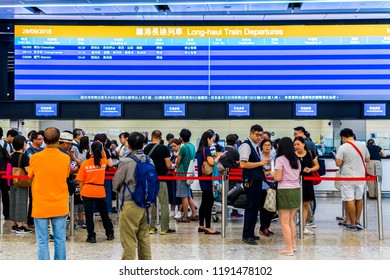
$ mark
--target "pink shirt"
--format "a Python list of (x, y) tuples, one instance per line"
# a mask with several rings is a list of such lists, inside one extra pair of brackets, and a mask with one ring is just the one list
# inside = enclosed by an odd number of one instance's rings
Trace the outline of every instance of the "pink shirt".
[(276, 159), (275, 164), (275, 170), (282, 170), (282, 177), (281, 181), (278, 182), (278, 189), (291, 189), (300, 188), (299, 178), (301, 169), (300, 164), (300, 163), (297, 159), (299, 168), (297, 169), (292, 169), (287, 158), (285, 156), (281, 156)]

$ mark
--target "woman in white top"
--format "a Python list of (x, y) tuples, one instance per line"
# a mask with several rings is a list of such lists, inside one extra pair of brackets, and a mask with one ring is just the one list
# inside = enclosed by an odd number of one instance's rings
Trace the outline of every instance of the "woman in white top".
[(274, 179), (278, 181), (277, 198), (277, 206), (283, 233), (285, 244), (285, 248), (279, 251), (279, 254), (293, 256), (296, 248), (296, 243), (295, 236), (296, 232), (295, 227), (295, 217), (297, 209), (300, 207), (300, 188), (299, 179), (301, 168), (300, 163), (296, 156), (292, 141), (290, 137), (285, 137), (280, 140), (275, 165)]

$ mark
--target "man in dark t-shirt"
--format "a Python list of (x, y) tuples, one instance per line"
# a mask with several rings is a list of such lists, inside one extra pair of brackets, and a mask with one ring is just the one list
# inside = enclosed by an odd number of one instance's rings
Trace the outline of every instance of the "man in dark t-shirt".
[[(164, 176), (168, 175), (168, 171), (171, 167), (170, 154), (169, 150), (165, 145), (160, 144), (162, 137), (162, 133), (158, 130), (153, 130), (151, 137), (151, 144), (150, 144), (144, 148), (144, 153), (152, 159), (156, 169), (158, 176)], [(158, 199), (161, 206), (161, 229), (160, 234), (164, 235), (169, 233), (173, 233), (176, 231), (169, 228), (169, 209), (168, 194), (167, 185), (166, 181), (162, 180), (160, 182), (160, 188), (158, 196)], [(155, 207), (153, 204), (151, 211), (151, 217), (150, 228), (149, 232), (152, 234), (158, 231), (155, 226)]]

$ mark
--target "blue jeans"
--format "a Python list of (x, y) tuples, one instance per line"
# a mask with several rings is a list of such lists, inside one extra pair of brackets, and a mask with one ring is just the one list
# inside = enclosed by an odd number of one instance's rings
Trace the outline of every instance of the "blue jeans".
[(49, 233), (48, 231), (49, 221), (51, 221), (51, 226), (53, 227), (54, 245), (54, 260), (66, 260), (66, 214), (65, 216), (49, 218), (34, 218), (35, 229), (37, 242), (37, 252), (38, 260), (50, 260), (49, 245)]

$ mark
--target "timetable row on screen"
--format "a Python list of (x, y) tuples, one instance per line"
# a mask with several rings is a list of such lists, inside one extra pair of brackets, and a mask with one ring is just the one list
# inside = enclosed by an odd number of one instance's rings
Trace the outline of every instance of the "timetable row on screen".
[(312, 45), (363, 45), (382, 44), (386, 45), (390, 44), (390, 37), (376, 36), (347, 36), (343, 37), (286, 37), (282, 38), (278, 37), (272, 38), (77, 38), (55, 37), (15, 37), (15, 45), (86, 45), (103, 45), (124, 46), (131, 45), (154, 46), (181, 46), (185, 45), (218, 46), (239, 46), (262, 45), (266, 46), (285, 45), (293, 45), (297, 46)]

